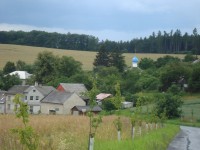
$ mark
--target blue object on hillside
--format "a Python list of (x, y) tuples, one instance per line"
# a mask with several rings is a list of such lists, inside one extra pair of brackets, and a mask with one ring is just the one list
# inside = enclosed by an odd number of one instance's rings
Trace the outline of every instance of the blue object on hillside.
[(132, 62), (137, 63), (139, 61), (137, 57), (135, 55), (132, 59)]

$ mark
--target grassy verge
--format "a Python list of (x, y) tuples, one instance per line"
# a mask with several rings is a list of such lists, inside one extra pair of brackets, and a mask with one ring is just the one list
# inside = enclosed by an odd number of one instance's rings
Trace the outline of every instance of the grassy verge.
[(166, 149), (173, 138), (179, 131), (179, 126), (167, 124), (164, 128), (161, 128), (155, 131), (155, 130), (151, 132), (140, 137), (135, 138), (134, 141), (130, 139), (126, 139), (119, 142), (116, 140), (108, 140), (106, 141), (97, 139), (95, 143), (95, 150), (131, 150), (129, 149), (138, 150), (157, 150)]
[(191, 122), (192, 121), (183, 121), (185, 120), (181, 121), (180, 119), (170, 119), (172, 120), (167, 120), (167, 123), (177, 125), (189, 126), (196, 127), (200, 127), (200, 122), (198, 121), (199, 122), (195, 121)]

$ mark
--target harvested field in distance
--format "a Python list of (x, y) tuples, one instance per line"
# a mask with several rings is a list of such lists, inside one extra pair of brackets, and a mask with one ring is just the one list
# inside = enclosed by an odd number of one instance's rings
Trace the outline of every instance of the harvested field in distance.
[[(8, 60), (9, 61), (15, 62), (19, 60), (25, 61), (27, 64), (31, 64), (36, 60), (38, 53), (39, 53), (43, 51), (49, 51), (53, 52), (54, 55), (63, 56), (70, 56), (72, 57), (83, 64), (82, 68), (85, 70), (92, 70), (93, 66), (93, 64), (96, 54), (96, 52), (87, 51), (69, 50), (57, 49), (40, 47), (24, 46), (18, 45), (4, 44), (0, 44), (0, 69), (2, 69)], [(143, 54), (137, 53), (137, 57), (140, 59), (146, 57), (151, 58), (155, 60), (160, 57), (167, 55), (175, 56), (180, 58), (184, 58), (185, 55), (181, 54)], [(133, 53), (125, 53), (124, 55), (127, 66), (131, 66), (132, 64), (132, 59), (135, 54)]]

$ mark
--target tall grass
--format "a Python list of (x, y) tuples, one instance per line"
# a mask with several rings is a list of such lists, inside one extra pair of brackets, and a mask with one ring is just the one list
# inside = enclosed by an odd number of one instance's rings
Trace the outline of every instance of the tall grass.
[[(89, 118), (84, 116), (64, 116), (42, 115), (38, 115), (36, 116), (30, 116), (30, 125), (32, 126), (39, 136), (39, 149), (57, 150), (87, 150), (89, 131)], [(165, 145), (166, 146), (173, 136), (178, 130), (178, 126), (168, 126), (165, 128), (159, 129), (155, 131), (151, 131), (147, 134), (144, 129), (141, 137), (137, 135), (134, 142), (131, 141), (131, 125), (130, 121), (128, 117), (121, 117), (122, 121), (122, 140), (119, 144), (117, 141), (117, 132), (114, 126), (113, 122), (116, 118), (116, 116), (107, 116), (103, 117), (103, 122), (97, 130), (95, 137), (95, 150), (102, 149), (100, 150), (109, 149), (114, 149), (118, 147), (130, 148), (138, 148), (145, 144), (147, 147), (161, 145)], [(18, 118), (17, 120), (14, 115), (0, 115), (0, 145), (2, 150), (12, 150), (10, 149), (19, 150), (23, 149), (25, 150), (27, 149), (20, 144), (18, 137), (10, 132), (10, 129), (23, 126)]]

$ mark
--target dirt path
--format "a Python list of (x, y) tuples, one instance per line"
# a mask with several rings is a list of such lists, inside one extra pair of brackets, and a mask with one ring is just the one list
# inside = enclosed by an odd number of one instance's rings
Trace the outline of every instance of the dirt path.
[(200, 128), (191, 127), (181, 126), (181, 130), (180, 132), (174, 139), (170, 144), (167, 150), (200, 150)]

